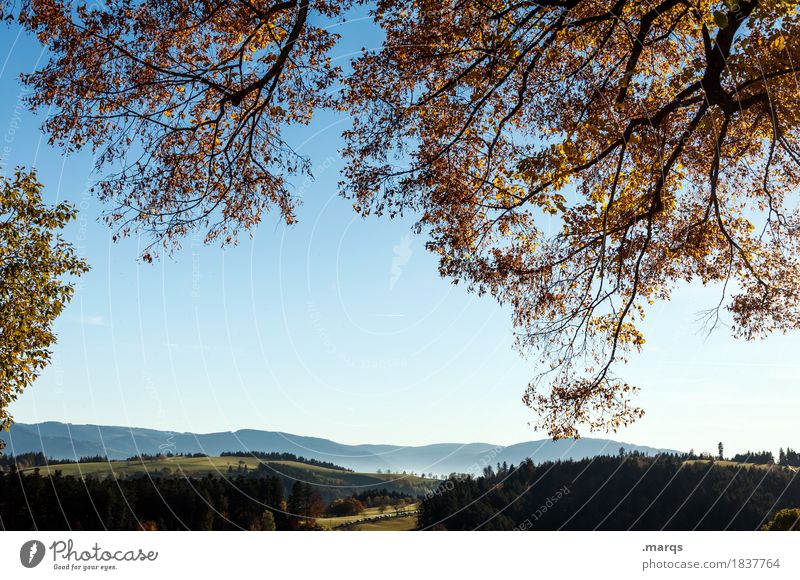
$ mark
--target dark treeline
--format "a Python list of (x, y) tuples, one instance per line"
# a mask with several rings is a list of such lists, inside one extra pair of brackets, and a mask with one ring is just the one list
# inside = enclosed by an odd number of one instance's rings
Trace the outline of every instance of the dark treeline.
[(800, 453), (797, 452), (790, 448), (787, 448), (787, 450), (780, 449), (779, 456), (779, 465), (789, 466), (800, 467)]
[[(138, 530), (313, 530), (318, 529), (315, 519), (325, 514), (352, 515), (364, 510), (364, 505), (355, 497), (353, 488), (319, 486), (282, 474), (270, 474), (262, 464), (261, 469), (226, 477), (208, 475), (204, 477), (140, 477), (106, 478), (64, 476), (58, 469), (51, 475), (43, 475), (38, 467), (28, 472), (10, 471), (0, 475), (0, 529), (17, 530)], [(373, 495), (363, 491), (358, 495), (371, 505), (403, 506), (414, 501), (411, 496), (382, 488)], [(297, 474), (308, 476), (308, 471)]]
[(442, 482), (437, 490), (427, 495), (421, 505), (420, 528), (458, 530), (508, 530), (521, 529), (544, 530), (662, 530), (752, 530), (760, 528), (781, 508), (800, 507), (800, 477), (796, 471), (776, 466), (768, 469), (752, 467), (723, 466), (713, 463), (687, 463), (684, 456), (645, 457), (628, 455), (621, 457), (600, 457), (578, 461), (549, 462), (535, 466), (530, 460), (498, 473), (488, 470), (483, 477), (453, 476)]
[(41, 452), (26, 452), (18, 454), (0, 455), (0, 470), (9, 470), (13, 465), (18, 469), (24, 469), (32, 467), (70, 463), (68, 464), (81, 463), (108, 462), (108, 457), (101, 455), (87, 456), (76, 459), (56, 459), (48, 458)]
[(201, 478), (182, 478), (83, 479), (60, 475), (44, 476), (35, 472), (30, 474), (12, 473), (0, 475), (0, 526), (5, 530), (155, 530), (269, 530), (316, 529), (314, 518), (326, 508), (320, 496), (307, 484), (296, 481), (287, 497), (280, 477), (240, 478), (231, 479), (209, 476)]
[(742, 463), (763, 464), (775, 463), (773, 453), (768, 451), (753, 452), (749, 451), (744, 453), (735, 454), (732, 459), (733, 461)]
[(23, 469), (31, 467), (47, 465), (48, 460), (42, 452), (27, 452), (15, 455), (11, 454), (6, 455), (0, 454), (0, 469), (6, 470), (14, 466), (19, 469)]
[(302, 456), (298, 456), (291, 453), (279, 452), (240, 452), (229, 451), (231, 452), (221, 452), (220, 457), (252, 457), (258, 459), (270, 461), (294, 461), (320, 467), (344, 471), (352, 472), (353, 470), (330, 462), (313, 459), (308, 459)]
[(415, 499), (407, 494), (394, 490), (387, 490), (385, 487), (380, 489), (372, 489), (353, 494), (352, 497), (360, 502), (367, 508), (386, 506), (384, 507), (395, 506), (399, 506), (414, 503)]
[(157, 454), (141, 453), (127, 458), (126, 461), (158, 460), (165, 458), (181, 457), (194, 458), (198, 458), (209, 457), (208, 454), (199, 452), (195, 453), (185, 453), (181, 452), (177, 453), (169, 452), (164, 453), (155, 453)]

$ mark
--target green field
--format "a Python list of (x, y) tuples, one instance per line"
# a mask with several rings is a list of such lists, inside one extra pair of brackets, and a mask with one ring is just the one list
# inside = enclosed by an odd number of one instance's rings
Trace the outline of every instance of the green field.
[[(62, 475), (102, 477), (126, 475), (183, 475), (197, 477), (209, 474), (216, 475), (227, 475), (229, 466), (236, 470), (240, 465), (247, 466), (248, 470), (257, 469), (260, 460), (250, 457), (232, 457), (165, 457), (157, 459), (137, 460), (117, 460), (106, 462), (52, 464), (38, 468), (43, 473), (61, 471)], [(341, 471), (290, 461), (265, 461), (279, 471), (281, 465), (291, 466), (323, 473), (329, 472), (336, 473)], [(29, 468), (23, 471), (31, 471), (36, 468)]]
[[(317, 486), (320, 491), (342, 496), (369, 489), (384, 488), (406, 493), (412, 497), (422, 495), (439, 484), (438, 480), (409, 475), (381, 473), (363, 473), (318, 466), (295, 461), (271, 460), (260, 460), (251, 456), (195, 457), (176, 456), (142, 460), (116, 460), (105, 462), (52, 464), (38, 468), (43, 475), (60, 471), (63, 476), (102, 478), (151, 477), (174, 477), (235, 476), (247, 469), (250, 474), (262, 465), (262, 474), (280, 476), (285, 479), (285, 485), (291, 485), (292, 480), (299, 480)], [(22, 472), (30, 472), (37, 468), (27, 468)]]
[[(742, 468), (740, 467), (749, 468), (753, 468), (766, 470), (771, 469), (786, 469), (794, 471), (798, 468), (782, 466), (775, 464), (764, 464), (744, 463), (727, 460), (713, 460), (714, 464), (721, 467)], [(688, 465), (703, 465), (712, 463), (712, 460), (704, 459), (698, 459), (694, 460), (690, 460), (684, 461)]]
[[(172, 477), (186, 477), (225, 476), (243, 473), (245, 466), (250, 473), (263, 464), (267, 469), (261, 473), (295, 479), (318, 485), (321, 492), (329, 488), (348, 496), (351, 492), (372, 488), (383, 488), (407, 491), (411, 495), (419, 495), (438, 485), (439, 481), (415, 476), (383, 473), (361, 473), (313, 465), (295, 461), (271, 460), (260, 460), (251, 456), (201, 457), (184, 457), (179, 456), (140, 460), (117, 460), (106, 462), (50, 464), (38, 468), (42, 476), (60, 471), (62, 475), (85, 478)], [(317, 518), (318, 525), (326, 530), (341, 529), (379, 531), (394, 531), (411, 530), (416, 527), (418, 504), (409, 504), (401, 508), (399, 512), (389, 505), (382, 513), (378, 507), (368, 508), (359, 515), (338, 517)], [(21, 471), (30, 472), (37, 468), (31, 467)]]
[(365, 525), (374, 525), (381, 526), (381, 529), (388, 529), (384, 526), (392, 526), (388, 522), (395, 520), (413, 520), (416, 525), (416, 512), (419, 507), (419, 504), (410, 504), (401, 508), (401, 513), (408, 513), (408, 516), (397, 516), (394, 508), (390, 506), (382, 513), (378, 507), (369, 508), (365, 509), (361, 514), (353, 516), (348, 516), (321, 518), (316, 519), (318, 525), (327, 530), (333, 529), (346, 524), (354, 524), (368, 519), (381, 518), (380, 522), (366, 522), (358, 527)]
[(416, 529), (417, 525), (417, 520), (416, 516), (407, 516), (403, 517), (395, 517), (373, 522), (366, 522), (355, 527), (353, 530), (358, 531), (410, 531)]

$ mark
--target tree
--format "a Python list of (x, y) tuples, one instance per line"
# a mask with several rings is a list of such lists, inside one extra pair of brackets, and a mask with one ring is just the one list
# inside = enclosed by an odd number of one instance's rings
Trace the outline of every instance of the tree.
[(53, 324), (73, 295), (74, 285), (64, 278), (80, 276), (88, 270), (86, 262), (76, 256), (74, 249), (58, 232), (77, 216), (75, 210), (64, 201), (50, 208), (42, 202), (42, 184), (38, 182), (35, 173), (16, 170), (13, 179), (0, 177), (0, 428), (7, 431), (13, 421), (7, 407), (33, 383), (50, 360), (52, 346), (56, 341)]
[(765, 525), (763, 529), (767, 531), (800, 531), (800, 509), (783, 509), (778, 512), (770, 522)]
[(769, 451), (764, 451), (754, 452), (748, 451), (745, 453), (738, 453), (733, 456), (732, 460), (736, 462), (756, 464), (772, 464), (775, 462), (773, 453)]
[[(313, 22), (338, 16), (349, 1), (293, 0), (272, 2), (147, 0), (133, 4), (125, 0), (87, 4), (64, 0), (24, 1), (3, 3), (6, 14), (12, 14), (54, 52), (48, 64), (23, 79), (35, 92), (28, 101), (34, 109), (56, 105), (58, 111), (45, 122), (52, 140), (71, 150), (88, 145), (102, 153), (97, 164), (115, 169), (95, 190), (113, 206), (106, 218), (119, 226), (118, 235), (126, 235), (134, 225), (154, 232), (168, 245), (197, 226), (204, 228), (207, 240), (234, 241), (239, 229), (252, 227), (272, 207), (290, 224), (295, 220), (295, 204), (286, 177), (309, 171), (308, 161), (296, 154), (280, 134), (285, 125), (308, 123), (315, 109), (332, 104), (328, 91), (338, 72), (326, 55), (337, 37)], [(141, 150), (141, 155), (130, 155), (133, 147)]]
[(140, 531), (158, 531), (158, 526), (155, 521), (150, 520), (146, 520), (140, 522), (136, 528)]
[(710, 331), (727, 310), (735, 336), (750, 339), (800, 327), (800, 234), (793, 195), (800, 182), (795, 76), (800, 49), (797, 4), (786, 0), (542, 0), (518, 3), (377, 0), (372, 16), (385, 33), (384, 48), (357, 58), (340, 97), (328, 96), (339, 74), (327, 55), (336, 38), (320, 24), (341, 16), (353, 3), (320, 0), (184, 2), (111, 0), (89, 7), (62, 0), (7, 2), (5, 10), (44, 42), (51, 60), (26, 78), (32, 107), (53, 109), (45, 125), (52, 139), (72, 149), (88, 145), (101, 150), (100, 165), (119, 168), (99, 184), (99, 196), (113, 204), (108, 219), (122, 236), (138, 226), (169, 248), (195, 227), (209, 239), (233, 243), (239, 230), (255, 226), (266, 210), (275, 209), (291, 224), (296, 204), (287, 180), (310, 167), (280, 137), (287, 124), (306, 123), (319, 107), (338, 106), (354, 119), (343, 152), (348, 161), (342, 187), (361, 214), (415, 211), (444, 275), (511, 306), (520, 350), (537, 352), (543, 371), (530, 383), (523, 399), (553, 437), (577, 436), (580, 425), (613, 430), (643, 415), (631, 400), (637, 390), (614, 370), (646, 343), (640, 327), (649, 304), (668, 299), (678, 282), (696, 280), (721, 287), (720, 300), (705, 313)]
[(263, 531), (273, 531), (276, 529), (274, 516), (270, 510), (264, 510), (260, 519), (260, 529)]
[(778, 0), (705, 1), (645, 0), (494, 2), (450, 2), (383, 0), (375, 15), (386, 34), (383, 50), (359, 58), (344, 101), (356, 121), (347, 135), (345, 184), (363, 213), (419, 212), (418, 229), (430, 235), (429, 248), (440, 256), (440, 272), (512, 306), (520, 349), (538, 353), (543, 371), (531, 383), (523, 400), (540, 415), (539, 425), (556, 437), (577, 435), (579, 425), (612, 430), (642, 416), (630, 399), (636, 390), (613, 370), (646, 343), (640, 327), (648, 305), (668, 298), (678, 282), (689, 280), (720, 284), (721, 300), (706, 313), (709, 331), (727, 308), (735, 336), (749, 339), (800, 326), (800, 239), (793, 193), (799, 183), (796, 80), (798, 5)]
[(298, 528), (310, 527), (314, 527), (316, 518), (324, 512), (325, 504), (320, 494), (309, 484), (298, 480), (293, 484), (290, 497), (288, 501), (288, 510), (293, 520), (293, 524)]
[(332, 516), (336, 517), (345, 516), (352, 516), (357, 515), (363, 512), (365, 508), (361, 501), (354, 497), (335, 499), (327, 508), (327, 513)]

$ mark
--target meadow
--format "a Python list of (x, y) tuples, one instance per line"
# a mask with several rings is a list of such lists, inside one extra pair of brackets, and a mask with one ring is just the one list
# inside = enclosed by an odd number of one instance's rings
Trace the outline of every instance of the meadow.
[(367, 508), (359, 515), (321, 518), (317, 518), (317, 524), (324, 529), (329, 530), (337, 529), (344, 530), (392, 531), (409, 530), (416, 528), (417, 519), (416, 515), (420, 505), (416, 503), (400, 506), (397, 510), (393, 507), (387, 507), (382, 511), (379, 507)]
[(292, 476), (299, 469), (318, 479), (330, 480), (345, 485), (355, 485), (361, 487), (374, 485), (402, 483), (414, 486), (429, 486), (437, 484), (438, 480), (406, 474), (390, 473), (363, 473), (314, 465), (298, 461), (278, 460), (263, 460), (249, 456), (198, 457), (180, 456), (78, 463), (56, 463), (23, 469), (22, 473), (30, 473), (39, 468), (41, 475), (52, 474), (59, 470), (63, 476), (87, 477), (168, 476), (203, 477), (208, 475), (221, 476), (266, 469), (268, 475)]

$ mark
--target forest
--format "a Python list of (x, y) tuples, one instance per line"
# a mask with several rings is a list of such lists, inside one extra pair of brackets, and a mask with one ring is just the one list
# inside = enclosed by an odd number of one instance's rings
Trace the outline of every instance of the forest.
[[(301, 526), (303, 511), (311, 508), (308, 492), (299, 486), (286, 504), (282, 479), (276, 477), (249, 478), (241, 476), (232, 479), (209, 477), (194, 479), (163, 478), (101, 479), (64, 476), (57, 472), (51, 476), (42, 476), (35, 472), (30, 474), (10, 473), (0, 476), (0, 522), (5, 530), (229, 530), (289, 529)], [(291, 519), (283, 513), (288, 503), (298, 509), (297, 516)]]
[(229, 477), (195, 477), (78, 478), (57, 472), (46, 477), (35, 470), (29, 473), (11, 472), (0, 474), (0, 530), (168, 530), (227, 531), (320, 530), (317, 519), (323, 516), (357, 515), (367, 507), (400, 507), (413, 503), (414, 498), (393, 490), (376, 489), (331, 501), (325, 498), (348, 492), (340, 487), (333, 494), (321, 487), (286, 477), (258, 474)]
[(171, 477), (78, 478), (58, 471), (44, 476), (38, 468), (22, 472), (15, 467), (0, 473), (0, 527), (12, 530), (320, 530), (319, 518), (357, 516), (370, 507), (386, 515), (420, 501), (417, 530), (744, 530), (800, 528), (800, 471), (787, 464), (740, 462), (721, 459), (699, 459), (689, 454), (667, 454), (653, 457), (633, 452), (579, 460), (533, 463), (530, 459), (516, 466), (504, 464), (485, 468), (482, 475), (453, 474), (423, 495), (376, 487), (370, 489), (309, 483), (287, 473), (275, 474), (267, 468), (233, 472), (225, 476)]
[(530, 461), (496, 470), (490, 468), (480, 477), (451, 476), (422, 501), (419, 519), (419, 528), (437, 530), (756, 530), (762, 528), (779, 510), (800, 507), (800, 478), (793, 468), (770, 466), (752, 466), (711, 461), (687, 461), (684, 455), (666, 455), (651, 457), (633, 454), (623, 457), (602, 456), (580, 461), (549, 462), (537, 465)]

